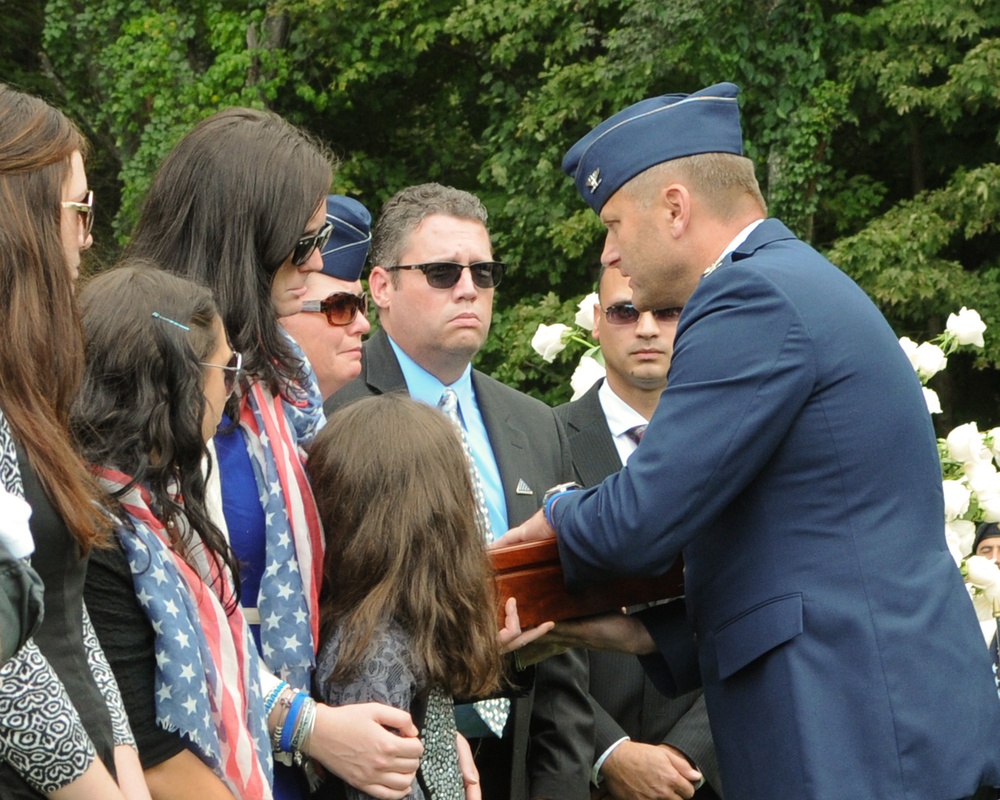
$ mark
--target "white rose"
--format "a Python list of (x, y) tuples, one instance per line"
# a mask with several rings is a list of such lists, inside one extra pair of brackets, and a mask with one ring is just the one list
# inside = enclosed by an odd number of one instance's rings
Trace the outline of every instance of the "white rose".
[(949, 479), (942, 482), (945, 507), (945, 522), (956, 520), (961, 517), (968, 511), (971, 492), (963, 482)]
[(579, 327), (588, 331), (592, 331), (594, 326), (594, 306), (600, 302), (597, 293), (590, 293), (579, 302), (578, 307), (578, 311), (575, 317), (575, 324)]
[(992, 457), (991, 452), (985, 446), (980, 433), (975, 422), (971, 422), (959, 426), (952, 430), (946, 438), (947, 447), (950, 458), (965, 465), (971, 462), (989, 462)]
[(531, 341), (532, 348), (548, 363), (552, 363), (557, 355), (565, 349), (566, 345), (562, 338), (565, 333), (570, 330), (569, 326), (558, 323), (551, 325), (540, 324)]
[(1000, 464), (1000, 428), (993, 428), (985, 434), (991, 439), (992, 444), (990, 446), (995, 462)]
[(991, 461), (967, 462), (963, 467), (963, 472), (965, 476), (965, 481), (969, 488), (978, 495), (983, 494), (1000, 493), (1000, 475)]
[(958, 343), (964, 345), (973, 345), (980, 348), (984, 346), (984, 340), (983, 333), (987, 327), (977, 311), (964, 307), (956, 314), (949, 314), (946, 325), (946, 332), (954, 336)]
[(984, 637), (988, 643), (992, 641), (993, 636), (997, 634), (997, 622), (993, 615), (993, 601), (987, 597), (982, 593), (976, 593), (972, 594), (972, 600), (977, 618), (980, 622)]
[(918, 344), (907, 337), (900, 337), (899, 343), (914, 370), (918, 369), (917, 347), (918, 349)]
[(994, 562), (982, 556), (972, 555), (966, 559), (966, 581), (974, 586), (984, 590), (990, 598), (994, 598), (1000, 591), (1000, 570)]
[(977, 499), (984, 522), (1000, 522), (1000, 493), (994, 492), (977, 493)]
[(955, 519), (946, 523), (945, 532), (948, 547), (957, 565), (961, 564), (965, 557), (971, 550), (975, 537), (976, 525), (968, 520)]
[(917, 372), (922, 381), (927, 381), (939, 372), (947, 367), (947, 358), (941, 348), (931, 342), (924, 342), (917, 347), (915, 352)]
[(589, 356), (583, 356), (571, 378), (571, 387), (575, 390), (571, 399), (575, 400), (582, 396), (595, 382), (605, 376), (606, 372), (603, 366), (593, 358)]
[(935, 391), (926, 387), (922, 387), (923, 395), (929, 414), (938, 414), (942, 413), (939, 397)]

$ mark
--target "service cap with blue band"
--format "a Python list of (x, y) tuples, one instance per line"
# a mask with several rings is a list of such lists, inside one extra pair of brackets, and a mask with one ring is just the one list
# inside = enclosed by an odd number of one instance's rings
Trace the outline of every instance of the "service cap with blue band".
[(328, 195), (326, 220), (332, 222), (334, 227), (331, 237), (321, 252), (323, 263), (322, 273), (337, 278), (351, 282), (359, 279), (367, 258), (371, 239), (371, 214), (363, 204), (352, 198), (341, 195)]
[(636, 103), (599, 124), (571, 148), (563, 159), (562, 169), (571, 177), (584, 200), (598, 213), (613, 194), (631, 179), (656, 164), (692, 155), (714, 152), (744, 154), (737, 99), (738, 87), (731, 83), (720, 83), (691, 94), (669, 94)]

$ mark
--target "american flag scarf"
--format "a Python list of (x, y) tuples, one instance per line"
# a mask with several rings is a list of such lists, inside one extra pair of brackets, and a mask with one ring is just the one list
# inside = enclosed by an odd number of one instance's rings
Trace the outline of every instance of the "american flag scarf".
[[(187, 562), (171, 548), (169, 533), (149, 508), (150, 496), (143, 486), (135, 486), (117, 498), (132, 521), (133, 530), (121, 526), (116, 532), (131, 569), (136, 594), (155, 631), (156, 672), (155, 677), (157, 723), (165, 729), (181, 733), (239, 800), (272, 799), (272, 759), (259, 681), (260, 661), (244, 617), (236, 607), (230, 615), (216, 591), (222, 580), (228, 600), (232, 598), (232, 578), (186, 527), (182, 518), (177, 520), (178, 532), (188, 551)], [(97, 473), (105, 489), (115, 495), (130, 483), (131, 477), (109, 469), (100, 469)]]
[(263, 660), (271, 670), (297, 688), (308, 691), (318, 643), (318, 596), (322, 578), (324, 541), (318, 513), (307, 477), (295, 427), (288, 419), (290, 407), (282, 397), (276, 398), (259, 383), (253, 383), (242, 397), (240, 422), (256, 478), (260, 501), (265, 513), (265, 541), (266, 561), (257, 602), (261, 620), (260, 633)]

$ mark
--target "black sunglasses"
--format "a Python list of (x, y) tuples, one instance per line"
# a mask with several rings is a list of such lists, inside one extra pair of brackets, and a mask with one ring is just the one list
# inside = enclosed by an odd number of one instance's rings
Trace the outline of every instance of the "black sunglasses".
[(64, 201), (61, 203), (62, 207), (75, 210), (82, 217), (85, 231), (85, 237), (90, 234), (94, 221), (94, 194), (93, 190), (88, 190), (82, 202)]
[(328, 242), (334, 230), (334, 226), (332, 222), (328, 220), (319, 230), (316, 234), (305, 236), (299, 239), (291, 255), (291, 261), (294, 266), (301, 267), (309, 258), (315, 249), (319, 248), (322, 249)]
[(231, 395), (239, 384), (242, 378), (243, 373), (242, 366), (242, 353), (234, 351), (226, 365), (220, 365), (207, 362), (198, 362), (201, 366), (218, 368), (225, 371), (224, 380), (224, 385), (228, 396)]
[(308, 300), (303, 302), (302, 311), (321, 313), (325, 314), (328, 324), (332, 326), (346, 326), (355, 320), (359, 312), (363, 315), (367, 315), (368, 304), (367, 295), (363, 292), (359, 295), (343, 292), (331, 293), (324, 300)]
[[(607, 307), (604, 311), (605, 317), (609, 323), (616, 325), (636, 324), (642, 312), (629, 303), (620, 303)], [(658, 323), (676, 319), (681, 314), (681, 308), (677, 307), (651, 310), (651, 312)]]
[(386, 271), (403, 270), (420, 270), (424, 275), (429, 285), (437, 289), (450, 289), (456, 285), (464, 269), (469, 268), (475, 286), (482, 289), (494, 288), (499, 284), (505, 273), (507, 265), (501, 262), (491, 261), (483, 261), (466, 265), (450, 262), (435, 262), (412, 265), (403, 265), (387, 267)]

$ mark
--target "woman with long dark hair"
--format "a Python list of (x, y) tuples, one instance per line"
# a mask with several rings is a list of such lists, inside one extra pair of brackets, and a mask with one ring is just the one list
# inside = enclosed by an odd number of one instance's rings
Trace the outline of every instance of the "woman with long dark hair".
[[(300, 312), (308, 274), (322, 268), (320, 251), (330, 235), (324, 203), (332, 178), (332, 161), (315, 141), (272, 113), (236, 108), (220, 112), (199, 123), (164, 160), (148, 193), (128, 252), (211, 287), (232, 346), (242, 353), (247, 376), (241, 396), (230, 401), (215, 446), (224, 523), (241, 568), (242, 601), (265, 663), (276, 676), (262, 686), (269, 701), (288, 714), (305, 706), (318, 643), (318, 597), (322, 568), (322, 531), (303, 462), (303, 452), (323, 423), (321, 396), (295, 343), (278, 327), (278, 317)], [(422, 749), (409, 716), (397, 709), (373, 704), (344, 708), (318, 707), (307, 753), (353, 785), (369, 788), (388, 798), (404, 796), (413, 778)], [(275, 796), (300, 799), (306, 791), (297, 774), (276, 764)], [(301, 760), (303, 750), (285, 735), (275, 742), (278, 760)]]
[(229, 345), (210, 290), (140, 262), (108, 271), (87, 284), (80, 297), (87, 365), (70, 423), (85, 458), (109, 495), (116, 524), (116, 546), (94, 554), (87, 576), (86, 597), (99, 636), (122, 690), (153, 800), (188, 797), (254, 800), (271, 797), (271, 761), (256, 649), (238, 605), (237, 568), (230, 547), (208, 512), (203, 462), (225, 406), (240, 379), (241, 357)]
[(36, 797), (56, 792), (70, 796), (121, 797), (113, 773), (131, 797), (147, 796), (118, 690), (92, 630), (81, 596), (88, 555), (107, 541), (110, 525), (100, 509), (102, 493), (79, 459), (67, 430), (68, 411), (83, 369), (83, 352), (73, 282), (78, 274), (81, 254), (92, 242), (93, 199), (84, 170), (85, 141), (71, 122), (60, 112), (40, 100), (0, 84), (0, 342), (0, 481), (5, 490), (26, 500), (31, 507), (30, 529), (34, 542), (32, 564), (44, 581), (44, 620), (32, 639), (0, 671), (0, 784), (4, 798)]

